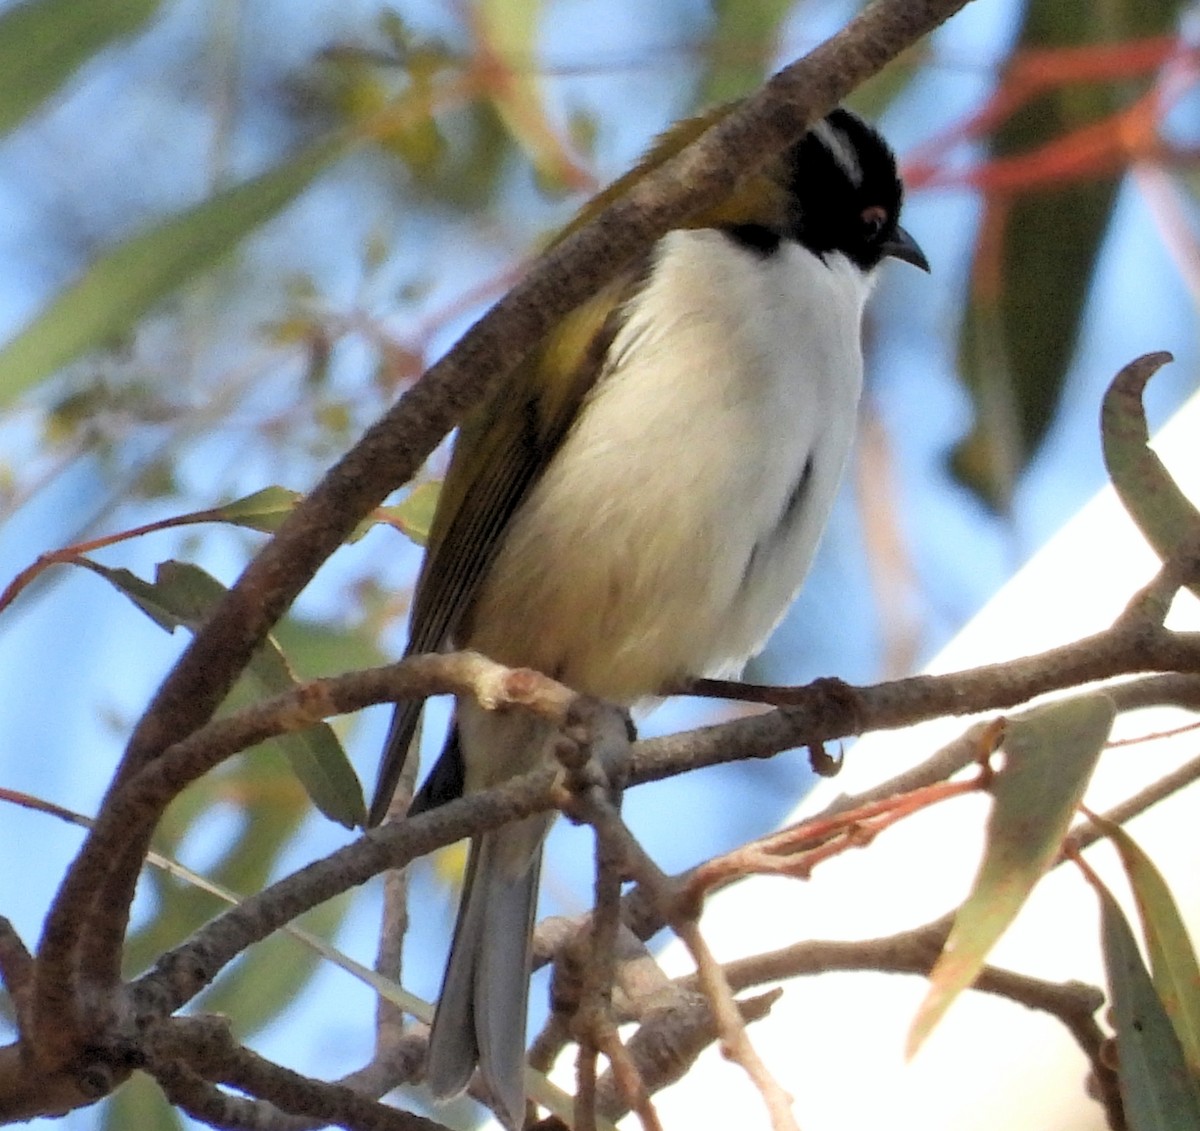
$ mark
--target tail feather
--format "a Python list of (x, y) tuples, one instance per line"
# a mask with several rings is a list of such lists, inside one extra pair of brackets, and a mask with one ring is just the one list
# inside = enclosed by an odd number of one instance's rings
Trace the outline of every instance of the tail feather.
[(525, 1029), (531, 961), (531, 937), (535, 911), (545, 820), (538, 817), (473, 839), (453, 943), (429, 1042), (426, 1080), (436, 1098), (448, 1098), (464, 1090), (476, 1065), (500, 1109), (500, 1117), (509, 1128), (519, 1128), (525, 1119)]

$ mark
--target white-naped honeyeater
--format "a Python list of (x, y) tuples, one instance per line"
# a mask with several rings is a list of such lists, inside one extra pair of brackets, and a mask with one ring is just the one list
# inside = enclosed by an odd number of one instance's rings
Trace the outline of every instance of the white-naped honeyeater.
[[(853, 113), (838, 108), (735, 189), (734, 195), (667, 234), (546, 337), (463, 423), (445, 480), (415, 594), (408, 654), (467, 647), (507, 665), (535, 668), (581, 692), (627, 706), (699, 675), (734, 675), (761, 648), (801, 585), (828, 517), (853, 438), (862, 379), (861, 325), (876, 269), (889, 256), (929, 270), (923, 252), (899, 223), (902, 189), (892, 152), (877, 132)], [(435, 1097), (449, 1097), (464, 1089), (477, 1065), (508, 1127), (523, 1120), (525, 1041), (531, 939), (543, 843), (551, 818), (539, 815), (472, 839), (456, 931), (429, 1042), (427, 1080)], [(528, 771), (547, 757), (548, 726), (522, 711), (488, 711), (463, 698), (439, 761), (412, 804), (413, 814)], [(417, 727), (420, 703), (397, 706), (378, 780), (370, 822), (382, 821)], [(709, 119), (678, 126), (601, 201), (690, 142)]]

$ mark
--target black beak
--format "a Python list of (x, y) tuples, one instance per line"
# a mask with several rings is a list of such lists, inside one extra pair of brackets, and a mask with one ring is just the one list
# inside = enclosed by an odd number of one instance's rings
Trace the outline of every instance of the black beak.
[(897, 226), (894, 234), (883, 246), (883, 257), (893, 257), (904, 261), (927, 272), (931, 271), (927, 258), (913, 237), (902, 227)]

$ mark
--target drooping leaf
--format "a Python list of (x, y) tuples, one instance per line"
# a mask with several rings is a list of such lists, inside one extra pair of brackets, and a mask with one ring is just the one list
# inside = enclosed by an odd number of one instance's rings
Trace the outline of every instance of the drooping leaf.
[[(960, 334), (959, 369), (974, 401), (976, 418), (971, 434), (956, 448), (951, 461), (955, 475), (998, 511), (1006, 509), (1018, 474), (1036, 450), (1054, 417), (1074, 350), (1089, 283), (1112, 213), (1120, 169), (1109, 169), (1022, 187), (987, 188), (970, 294)], [(1178, 7), (1168, 0), (1124, 0), (1100, 6), (1073, 0), (1065, 3), (1027, 3), (1011, 67), (1019, 68), (1030, 53), (1174, 33)], [(989, 156), (1003, 160), (1041, 151), (1121, 110), (1153, 80), (1150, 74), (1138, 86), (1130, 82), (1069, 83), (1050, 87), (1019, 108), (988, 137)], [(991, 348), (987, 322), (999, 326), (999, 349)], [(1052, 55), (1043, 55), (1045, 71), (1054, 67)]]
[(970, 893), (958, 912), (943, 951), (930, 974), (930, 988), (911, 1026), (906, 1052), (912, 1056), (960, 992), (971, 985), (981, 970), (987, 955), (1015, 917), (1035, 885), (1054, 860), (1109, 733), (1116, 711), (1109, 697), (1099, 693), (1063, 699), (1007, 719), (1001, 746), (1006, 758), (992, 785), (994, 803), (988, 824), (984, 856)]
[[(326, 816), (351, 829), (365, 819), (365, 806), (360, 783), (331, 727), (324, 723), (274, 738), (315, 804)], [(171, 631), (180, 626), (196, 630), (226, 591), (221, 583), (194, 565), (170, 561), (159, 564), (153, 584), (145, 581), (126, 570), (106, 567), (82, 558), (80, 563), (107, 579), (164, 629)], [(247, 667), (246, 676), (261, 694), (272, 695), (291, 689), (297, 683), (288, 664), (274, 640), (269, 636)]]
[(1200, 1081), (1200, 968), (1180, 912), (1164, 879), (1149, 857), (1123, 828), (1102, 818), (1092, 817), (1094, 821), (1113, 842), (1118, 851), (1135, 897), (1150, 959), (1154, 987), (1174, 1027), (1193, 1077)]
[[(1175, 482), (1157, 454), (1149, 446), (1149, 430), (1142, 403), (1142, 395), (1149, 380), (1161, 366), (1172, 359), (1170, 354), (1162, 352), (1145, 355), (1125, 366), (1111, 384), (1104, 399), (1101, 417), (1103, 448), (1106, 467), (1115, 489), (1127, 511), (1155, 551), (1164, 562), (1190, 547), (1200, 546), (1200, 513)], [(1189, 587), (1200, 596), (1200, 584), (1194, 583)]]
[[(336, 965), (412, 1016), (428, 1024), (433, 1018), (433, 1006), (396, 983), (342, 952), (318, 934), (295, 923), (289, 923), (278, 932), (280, 940), (294, 947), (297, 942), (313, 957), (320, 957)], [(241, 899), (226, 886), (204, 877), (157, 853), (151, 853), (148, 860), (154, 867), (182, 880), (191, 888), (210, 894), (223, 904), (234, 905)], [(573, 1105), (571, 1098), (539, 1072), (528, 1067), (526, 1071), (526, 1085), (530, 1095), (543, 1106), (567, 1120), (572, 1117)], [(205, 996), (205, 1008), (214, 1009), (221, 1005), (232, 1014), (240, 1032), (245, 1032), (245, 1022), (241, 1016), (242, 1001), (233, 991), (224, 1000), (214, 994)], [(315, 909), (315, 914), (320, 915), (330, 908), (332, 921), (324, 925), (329, 934), (347, 905), (347, 900), (339, 899)], [(272, 985), (270, 993), (253, 990), (253, 1001), (288, 1004)], [(287, 974), (276, 970), (266, 973), (272, 983), (287, 981)], [(600, 1131), (615, 1131), (614, 1125), (606, 1119), (597, 1119), (596, 1124)], [(258, 944), (251, 956), (263, 949), (265, 944)], [(270, 1011), (252, 1009), (248, 1012), (265, 1014)], [(304, 958), (305, 967), (310, 966), (309, 959)]]
[(149, 309), (183, 283), (216, 264), (247, 235), (297, 197), (319, 173), (346, 150), (349, 138), (339, 137), (316, 142), (287, 161), (250, 180), (224, 190), (107, 250), (0, 350), (0, 407), (86, 352), (104, 346), (133, 327)]
[(0, 16), (0, 133), (7, 133), (49, 97), (83, 64), (109, 44), (140, 29), (157, 11), (162, 0), (108, 0), (100, 4), (81, 3), (77, 0), (27, 0), (11, 7)]
[(1129, 1131), (1190, 1131), (1200, 1126), (1200, 1089), (1188, 1070), (1180, 1042), (1155, 989), (1132, 932), (1117, 902), (1098, 880), (1091, 878), (1101, 902), (1101, 936), (1117, 1043), (1118, 1074), (1126, 1121)]
[(377, 632), (369, 625), (337, 626), (298, 617), (289, 617), (280, 622), (273, 633), (290, 665), (304, 679), (336, 674), (347, 671), (382, 665), (395, 659), (380, 649)]

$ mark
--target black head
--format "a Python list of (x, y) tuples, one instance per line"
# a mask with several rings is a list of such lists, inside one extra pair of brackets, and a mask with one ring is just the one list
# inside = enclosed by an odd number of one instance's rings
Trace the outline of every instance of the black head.
[(928, 271), (928, 262), (913, 238), (898, 224), (903, 192), (892, 151), (878, 133), (855, 114), (838, 108), (815, 126), (788, 152), (786, 164), (791, 211), (787, 235), (817, 254), (840, 251), (866, 271), (874, 267), (885, 257), (897, 257)]

